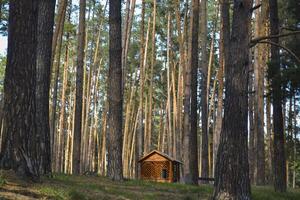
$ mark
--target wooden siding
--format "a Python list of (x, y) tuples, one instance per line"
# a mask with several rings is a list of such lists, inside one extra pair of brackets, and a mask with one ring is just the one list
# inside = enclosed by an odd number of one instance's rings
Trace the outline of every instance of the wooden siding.
[[(180, 173), (179, 164), (181, 163), (168, 159), (168, 157), (161, 155), (160, 154), (156, 152), (152, 152), (145, 157), (141, 160), (140, 161), (141, 169), (141, 173), (140, 177), (144, 180), (148, 180), (160, 182), (175, 182), (179, 181), (180, 177)], [(163, 178), (163, 173), (164, 169), (167, 174), (167, 178)]]

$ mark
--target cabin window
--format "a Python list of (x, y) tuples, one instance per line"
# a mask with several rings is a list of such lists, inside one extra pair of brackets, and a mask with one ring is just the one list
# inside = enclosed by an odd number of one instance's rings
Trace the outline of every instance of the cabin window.
[(162, 169), (162, 173), (161, 176), (163, 179), (167, 179), (168, 177), (167, 169)]

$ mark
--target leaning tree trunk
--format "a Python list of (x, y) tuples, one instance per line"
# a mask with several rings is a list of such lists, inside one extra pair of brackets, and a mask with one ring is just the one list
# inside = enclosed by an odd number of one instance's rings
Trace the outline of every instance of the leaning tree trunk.
[(38, 24), (37, 47), (36, 89), (36, 130), (38, 134), (41, 134), (43, 151), (45, 154), (41, 157), (42, 162), (41, 164), (40, 173), (45, 174), (51, 173), (51, 149), (49, 119), (49, 96), (50, 82), (51, 60), (52, 53), (51, 49), (52, 45), (53, 27), (54, 23), (55, 1), (51, 0), (46, 0), (39, 3)]
[[(286, 161), (284, 145), (284, 126), (283, 122), (282, 99), (281, 83), (280, 60), (279, 49), (275, 46), (271, 46), (271, 62), (269, 72), (270, 81), (271, 81), (273, 109), (274, 143), (273, 142), (274, 148), (273, 164), (274, 170), (274, 185), (275, 191), (282, 192), (286, 192), (287, 185), (286, 184)], [(270, 12), (270, 25), (271, 35), (278, 35), (279, 31), (278, 7), (277, 0), (269, 0)], [(272, 42), (278, 44), (279, 39), (275, 37), (272, 40)]]
[(198, 184), (198, 175), (199, 177), (198, 168), (198, 163), (197, 140), (197, 79), (198, 57), (198, 41), (199, 19), (199, 0), (193, 0), (192, 3), (191, 26), (190, 50), (190, 54), (189, 63), (186, 68), (185, 75), (185, 79), (184, 114), (184, 125), (183, 148), (183, 159), (184, 163), (183, 168), (183, 182), (191, 184)]
[(59, 70), (60, 60), (62, 41), (63, 31), (64, 27), (65, 17), (67, 5), (67, 0), (60, 0), (58, 8), (58, 12), (55, 24), (55, 29), (53, 35), (51, 51), (52, 51), (51, 58), (51, 69), (50, 69), (53, 74), (53, 79), (51, 83), (51, 72), (50, 74), (50, 88), (52, 84), (52, 88), (53, 86), (52, 102), (50, 116), (50, 131), (52, 154), (52, 161), (53, 161), (52, 165), (54, 166), (56, 161), (55, 157), (56, 149), (55, 151), (56, 143), (55, 127), (56, 125), (56, 112), (57, 102), (58, 84)]
[[(41, 109), (36, 103), (36, 91), (46, 93), (47, 82), (37, 90), (36, 85), (40, 75), (48, 75), (45, 69), (51, 55), (47, 50), (40, 52), (37, 58), (37, 46), (40, 51), (43, 44), (45, 48), (51, 45), (51, 41), (44, 31), (51, 34), (51, 16), (53, 16), (53, 7), (45, 2), (39, 6), (39, 1), (33, 0), (10, 0), (10, 6), (9, 21), (8, 44), (7, 65), (5, 73), (4, 90), (4, 99), (5, 103), (4, 112), (4, 122), (2, 151), (0, 157), (1, 168), (14, 169), (18, 175), (24, 176), (34, 180), (38, 179), (41, 173), (50, 172), (49, 164), (50, 162), (50, 146), (47, 140), (49, 139), (47, 133), (43, 132), (37, 128), (37, 108)], [(38, 9), (43, 9), (47, 17), (43, 17), (39, 16), (40, 20), (38, 23)], [(47, 28), (37, 37), (38, 24)], [(39, 121), (45, 127), (48, 121), (44, 122)], [(38, 77), (35, 75), (38, 71)], [(36, 45), (39, 40), (40, 44)], [(37, 62), (39, 66), (37, 69)]]
[(108, 99), (109, 103), (108, 122), (107, 146), (108, 154), (108, 169), (107, 173), (108, 177), (114, 180), (123, 180), (122, 167), (122, 105), (123, 101), (122, 80), (122, 45), (121, 22), (121, 0), (115, 0), (113, 1), (109, 1), (109, 26), (110, 24), (109, 33), (109, 63), (108, 86)]
[(241, 0), (243, 1), (234, 0), (233, 11), (232, 31), (229, 46), (226, 46), (224, 50), (229, 52), (228, 61), (225, 61), (225, 77), (228, 77), (225, 82), (226, 91), (225, 92), (224, 117), (220, 141), (217, 157), (215, 176), (215, 182), (214, 199), (223, 200), (227, 199), (236, 200), (249, 200), (251, 194), (249, 174), (247, 141), (248, 133), (248, 118), (247, 114), (248, 100), (248, 92), (249, 50), (248, 46), (249, 42), (249, 29), (250, 17), (249, 13), (251, 5), (251, 0)]
[(80, 172), (80, 168), (81, 140), (82, 118), (82, 108), (83, 86), (83, 76), (84, 56), (85, 34), (85, 18), (86, 0), (80, 0), (80, 7), (79, 24), (78, 43), (77, 62), (76, 83), (76, 96), (75, 103), (76, 101), (75, 110), (74, 130), (73, 147), (73, 159), (72, 166), (73, 174), (79, 174)]
[[(145, 76), (144, 69), (144, 64), (143, 66), (144, 60), (144, 56), (145, 50), (144, 45), (145, 41), (144, 36), (144, 32), (145, 26), (144, 28), (145, 20), (145, 2), (146, 1), (142, 0), (141, 22), (140, 35), (140, 56), (139, 60), (140, 64), (140, 79), (139, 84), (140, 90), (139, 97), (140, 111), (138, 112), (139, 118), (139, 125), (138, 130), (136, 134), (135, 158), (136, 161), (138, 160), (142, 157), (143, 153), (144, 145), (144, 125), (143, 120), (144, 122), (143, 114), (144, 108), (143, 104), (144, 96), (144, 74)], [(135, 171), (135, 178), (139, 178), (140, 173), (141, 169), (140, 170), (140, 165), (136, 162)]]

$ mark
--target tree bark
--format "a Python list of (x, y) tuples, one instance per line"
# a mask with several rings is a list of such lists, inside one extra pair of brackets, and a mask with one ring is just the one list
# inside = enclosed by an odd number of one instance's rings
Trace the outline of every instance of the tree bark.
[[(250, 93), (248, 99), (248, 105), (249, 125), (249, 172), (250, 180), (252, 184), (255, 184), (255, 180), (256, 180), (255, 176), (256, 172), (256, 161), (257, 163), (256, 154), (256, 136), (254, 133), (254, 96), (251, 92), (253, 91), (254, 80), (253, 75), (253, 66), (251, 63), (249, 70), (249, 77), (248, 90)], [(253, 55), (253, 53), (252, 51), (249, 59), (249, 60), (252, 59)]]
[[(274, 176), (274, 185), (275, 191), (282, 192), (286, 192), (287, 185), (286, 182), (286, 161), (284, 143), (284, 133), (283, 114), (282, 103), (283, 97), (282, 99), (281, 83), (280, 60), (279, 49), (272, 45), (271, 50), (271, 63), (269, 71), (269, 75), (271, 83), (272, 93), (273, 111), (274, 141), (273, 146), (274, 144), (274, 172), (273, 170)], [(271, 35), (275, 35), (279, 34), (279, 30), (278, 7), (277, 0), (269, 0), (270, 12), (270, 27)], [(278, 44), (280, 39), (274, 37), (271, 41)]]
[[(140, 39), (140, 80), (139, 85), (140, 89), (139, 98), (140, 107), (139, 116), (139, 124), (138, 131), (136, 135), (136, 143), (135, 152), (136, 160), (137, 161), (141, 158), (143, 154), (144, 144), (144, 126), (143, 122), (144, 118), (143, 116), (144, 108), (143, 102), (144, 98), (144, 75), (145, 75), (143, 62), (144, 64), (144, 51), (145, 53), (144, 44), (144, 32), (145, 12), (145, 2), (146, 1), (142, 0), (141, 22)], [(139, 178), (140, 172), (140, 167), (138, 163), (136, 162), (136, 167), (135, 165), (136, 173), (135, 171), (136, 178)]]
[(293, 164), (294, 166), (292, 174), (292, 186), (295, 190), (296, 186), (296, 180), (297, 172), (296, 168), (297, 158), (297, 117), (296, 98), (294, 94), (294, 100), (293, 104), (294, 106), (293, 119), (294, 121), (293, 130), (294, 128), (293, 132), (294, 136), (293, 141)]
[(202, 76), (201, 81), (201, 115), (202, 133), (201, 166), (201, 177), (208, 177), (209, 175), (209, 167), (208, 136), (208, 93), (209, 89), (207, 83), (208, 77), (208, 66), (207, 43), (207, 1), (205, 0), (201, 0), (201, 4), (200, 29), (200, 37), (201, 59), (200, 68)]
[[(0, 159), (1, 168), (12, 169), (16, 171), (18, 175), (29, 178), (34, 181), (39, 179), (40, 175), (51, 172), (50, 165), (50, 154), (49, 135), (45, 132), (40, 132), (41, 129), (46, 130), (48, 121), (36, 121), (40, 111), (36, 109), (48, 109), (42, 105), (46, 102), (45, 101), (43, 94), (47, 93), (47, 80), (45, 85), (36, 82), (43, 76), (49, 76), (47, 70), (51, 53), (46, 49), (42, 49), (41, 46), (46, 47), (51, 46), (51, 34), (52, 30), (51, 23), (51, 16), (53, 16), (53, 6), (51, 1), (39, 5), (39, 1), (33, 0), (29, 1), (21, 0), (16, 1), (12, 0), (9, 4), (10, 8), (9, 17), (8, 47), (7, 62), (4, 84), (4, 122), (2, 148)], [(38, 25), (42, 26), (46, 29), (38, 34)], [(38, 15), (39, 9), (44, 11), (46, 16)], [(37, 123), (41, 123), (42, 127), (37, 128)], [(42, 97), (42, 103), (36, 101)], [(42, 51), (37, 54), (37, 50)]]
[[(267, 181), (268, 179), (268, 184), (274, 183), (273, 182), (273, 136), (272, 138), (273, 133), (271, 119), (271, 101), (270, 92), (268, 89), (267, 93), (266, 104), (266, 122), (267, 134), (268, 142), (267, 140), (268, 152), (268, 171), (267, 169), (268, 173), (269, 171)], [(268, 83), (267, 88), (269, 88), (269, 80)]]
[(123, 102), (122, 79), (122, 48), (121, 13), (121, 0), (116, 0), (114, 1), (109, 1), (109, 64), (108, 87), (108, 100), (109, 104), (108, 121), (107, 147), (108, 151), (108, 170), (107, 174), (110, 179), (118, 181), (123, 179), (122, 168), (122, 107)]
[(228, 60), (225, 61), (225, 77), (227, 77), (225, 84), (226, 91), (225, 92), (224, 117), (219, 148), (218, 150), (215, 177), (214, 199), (223, 200), (227, 199), (238, 200), (249, 200), (251, 195), (249, 175), (248, 156), (248, 150), (247, 146), (248, 136), (248, 118), (247, 114), (248, 102), (248, 82), (249, 60), (249, 50), (248, 46), (249, 42), (249, 29), (250, 17), (249, 12), (252, 4), (251, 0), (243, 0), (241, 1), (235, 0), (233, 4), (233, 12), (232, 29), (229, 46), (226, 46), (224, 50), (229, 53)]
[(49, 97), (50, 81), (51, 59), (52, 52), (51, 52), (53, 32), (54, 19), (55, 5), (55, 1), (51, 0), (47, 0), (39, 2), (38, 19), (37, 52), (36, 85), (36, 124), (37, 132), (43, 140), (41, 145), (43, 154), (41, 160), (42, 160), (40, 172), (42, 174), (47, 174), (51, 173), (51, 149), (49, 119)]
[(66, 97), (66, 93), (68, 81), (68, 69), (69, 49), (69, 41), (67, 41), (65, 52), (65, 57), (64, 66), (63, 77), (62, 88), (61, 101), (60, 114), (59, 121), (58, 140), (59, 140), (58, 145), (58, 154), (57, 152), (58, 157), (56, 159), (56, 171), (58, 172), (62, 172), (64, 164), (63, 163), (63, 155), (65, 143), (64, 144), (65, 126), (65, 113)]
[(53, 34), (52, 44), (52, 48), (51, 67), (51, 71), (54, 63), (54, 61), (55, 55), (58, 42), (60, 33), (62, 31), (64, 23), (66, 10), (68, 2), (68, 0), (60, 0), (59, 2), (57, 18), (55, 23), (55, 27), (56, 27)]
[(150, 78), (149, 76), (150, 81), (149, 88), (149, 107), (148, 116), (147, 127), (147, 143), (145, 143), (145, 149), (146, 153), (149, 153), (151, 149), (152, 129), (153, 121), (152, 117), (153, 113), (153, 81), (154, 83), (153, 78), (154, 80), (153, 73), (154, 69), (156, 60), (155, 55), (156, 57), (156, 41), (155, 37), (156, 33), (156, 17), (157, 13), (156, 11), (157, 5), (156, 0), (153, 0), (153, 14), (152, 27), (151, 54), (151, 58)]
[(198, 41), (199, 19), (199, 0), (193, 0), (192, 3), (191, 26), (190, 27), (191, 32), (190, 43), (189, 65), (187, 65), (185, 73), (185, 79), (184, 114), (184, 122), (183, 155), (183, 159), (184, 163), (183, 168), (183, 182), (190, 184), (198, 184), (198, 175), (199, 177), (198, 168), (198, 163), (197, 140), (197, 79), (198, 57)]
[[(256, 46), (254, 50), (254, 76), (255, 74), (254, 83), (255, 98), (254, 105), (254, 131), (257, 139), (256, 156), (257, 163), (256, 168), (257, 168), (256, 173), (256, 185), (265, 185), (265, 159), (264, 136), (264, 71), (266, 63), (266, 55), (265, 51), (266, 45), (260, 45)], [(266, 2), (261, 2), (261, 0), (255, 0), (256, 5), (262, 4), (261, 9), (256, 11), (255, 18), (255, 36), (258, 37), (265, 34), (265, 27), (267, 19), (267, 7)]]
[(85, 33), (85, 18), (86, 0), (80, 0), (79, 26), (78, 38), (77, 55), (77, 60), (76, 83), (76, 90), (75, 119), (74, 124), (75, 122), (73, 141), (73, 160), (72, 165), (73, 163), (72, 171), (73, 169), (73, 174), (77, 174), (81, 173), (80, 169), (80, 165), (81, 143), (81, 139), (82, 133), (81, 135), (82, 125), (82, 109), (83, 87), (83, 71), (84, 61)]
[[(60, 61), (62, 45), (63, 32), (65, 21), (66, 10), (66, 6), (64, 6), (64, 0), (63, 0), (59, 6), (59, 12), (57, 19), (56, 25), (56, 28), (54, 32), (52, 46), (51, 68), (53, 72), (54, 76), (52, 82), (52, 84), (50, 82), (50, 88), (53, 84), (52, 105), (51, 104), (50, 122), (50, 132), (52, 152), (52, 161), (53, 169), (56, 164), (57, 150), (57, 144), (58, 138), (56, 134), (56, 117), (58, 89), (59, 73)], [(55, 57), (56, 55), (56, 60), (54, 59)], [(60, 10), (61, 7), (62, 10)]]

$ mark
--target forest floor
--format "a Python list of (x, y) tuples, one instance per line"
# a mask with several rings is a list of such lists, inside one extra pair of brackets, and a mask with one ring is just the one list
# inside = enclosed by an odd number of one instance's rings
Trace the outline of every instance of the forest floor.
[[(213, 187), (209, 185), (193, 186), (180, 184), (147, 182), (143, 181), (133, 181), (113, 182), (107, 178), (95, 176), (80, 176), (56, 175), (52, 178), (43, 178), (42, 183), (29, 183), (16, 177), (12, 171), (2, 171), (0, 181), (0, 200), (36, 200), (40, 199), (49, 200), (100, 200), (123, 200), (127, 199), (152, 200), (194, 200), (209, 200), (213, 191)], [(281, 194), (275, 193), (271, 187), (253, 187), (252, 191), (253, 199), (256, 200), (300, 200), (300, 190), (289, 190), (289, 192), (285, 194)]]

